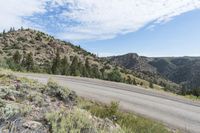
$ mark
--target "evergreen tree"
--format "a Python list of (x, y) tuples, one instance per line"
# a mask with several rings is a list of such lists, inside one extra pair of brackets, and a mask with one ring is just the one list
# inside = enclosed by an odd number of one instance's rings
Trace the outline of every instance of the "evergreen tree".
[(126, 81), (128, 84), (132, 84), (132, 80), (130, 76), (128, 76)]
[(94, 64), (93, 64), (91, 68), (91, 75), (89, 75), (93, 78), (101, 78), (101, 75), (98, 68), (98, 65)]
[(60, 67), (61, 73), (63, 75), (68, 75), (69, 64), (68, 63), (67, 57), (65, 56), (61, 61), (61, 67), (60, 65), (61, 69)]
[(90, 73), (91, 69), (89, 61), (89, 58), (87, 58), (85, 62), (85, 66), (86, 74), (85, 72), (86, 76), (86, 77), (90, 77)]
[(197, 97), (199, 97), (200, 95), (200, 88), (195, 88), (197, 89), (193, 89), (192, 94)]
[(101, 75), (102, 75), (102, 79), (105, 79), (105, 67), (104, 67), (100, 69)]
[(6, 33), (4, 29), (2, 34), (3, 38), (5, 38)]
[(133, 85), (137, 85), (137, 83), (135, 79), (135, 77), (132, 82), (133, 82)]
[(60, 74), (60, 63), (61, 63), (59, 50), (57, 50), (56, 56), (53, 60), (52, 67), (51, 69), (53, 74)]
[(88, 73), (85, 66), (83, 64), (82, 71), (82, 76), (84, 77), (88, 77)]
[(154, 88), (154, 86), (152, 82), (149, 82), (149, 86), (150, 88)]
[(23, 60), (23, 66), (27, 69), (25, 70), (29, 71), (33, 70), (34, 66), (34, 64), (33, 55), (31, 51), (29, 54), (25, 55), (24, 59)]
[(14, 26), (13, 28), (12, 26), (9, 31), (10, 32), (14, 32), (15, 30)]
[(15, 64), (20, 64), (21, 62), (21, 57), (22, 57), (20, 53), (18, 52), (20, 51), (16, 51), (13, 56), (13, 60)]
[(80, 76), (80, 72), (79, 68), (78, 64), (79, 65), (78, 57), (76, 55), (73, 59), (72, 63), (70, 67), (70, 75), (75, 76)]

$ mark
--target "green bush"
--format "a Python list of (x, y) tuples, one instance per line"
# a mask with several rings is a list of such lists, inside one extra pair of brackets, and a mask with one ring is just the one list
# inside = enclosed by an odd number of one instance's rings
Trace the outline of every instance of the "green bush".
[(111, 102), (111, 104), (109, 105), (101, 106), (103, 107), (97, 106), (92, 106), (90, 109), (91, 113), (98, 117), (102, 118), (106, 118), (113, 119), (114, 116), (115, 118), (115, 116), (118, 111), (119, 107), (119, 103), (117, 102)]
[(120, 72), (116, 69), (115, 68), (112, 72), (108, 73), (108, 80), (110, 81), (121, 82), (122, 81), (122, 77)]
[(68, 102), (69, 101), (69, 97), (71, 93), (72, 92), (68, 89), (64, 87), (60, 86), (54, 81), (51, 79), (50, 79), (47, 84), (48, 88), (48, 90), (47, 90), (49, 95), (57, 97), (59, 99), (65, 101), (63, 102)]
[(60, 111), (51, 113), (48, 113), (46, 116), (47, 121), (50, 123), (51, 132), (54, 133), (79, 133), (83, 130), (88, 129), (95, 129), (95, 128), (92, 122), (89, 118), (90, 114), (87, 112), (76, 108), (68, 112), (64, 111)]

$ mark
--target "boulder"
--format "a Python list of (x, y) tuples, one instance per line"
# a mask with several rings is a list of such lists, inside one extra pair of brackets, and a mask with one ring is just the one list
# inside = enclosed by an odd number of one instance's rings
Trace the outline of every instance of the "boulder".
[(26, 121), (25, 124), (24, 122), (22, 126), (25, 128), (32, 129), (32, 130), (36, 130), (41, 127), (42, 127), (42, 124), (40, 122), (32, 121)]

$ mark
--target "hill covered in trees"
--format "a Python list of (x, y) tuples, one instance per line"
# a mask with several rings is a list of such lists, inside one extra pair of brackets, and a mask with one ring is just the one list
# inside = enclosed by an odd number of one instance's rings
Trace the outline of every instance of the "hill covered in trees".
[(127, 69), (128, 69), (139, 72), (140, 73), (152, 75), (158, 75), (164, 78), (174, 82), (180, 85), (181, 87), (181, 94), (192, 94), (198, 96), (200, 95), (200, 57), (168, 57), (156, 58), (140, 56), (136, 54), (132, 53), (124, 55), (105, 58), (112, 62), (110, 63), (116, 64)]
[(23, 29), (15, 30), (12, 27), (11, 30), (0, 34), (0, 67), (7, 68), (17, 71), (44, 73), (63, 75), (78, 76), (85, 77), (102, 79), (111, 81), (122, 82), (130, 84), (139, 85), (144, 87), (149, 88), (163, 89), (178, 93), (180, 90), (178, 85), (157, 75), (153, 74), (149, 74), (141, 73), (135, 70), (129, 70), (125, 68), (121, 68), (118, 64), (112, 64), (109, 59), (104, 58), (100, 58), (93, 54), (83, 49), (79, 46), (75, 46), (69, 42), (62, 41), (55, 38), (39, 31), (34, 30), (30, 29)]

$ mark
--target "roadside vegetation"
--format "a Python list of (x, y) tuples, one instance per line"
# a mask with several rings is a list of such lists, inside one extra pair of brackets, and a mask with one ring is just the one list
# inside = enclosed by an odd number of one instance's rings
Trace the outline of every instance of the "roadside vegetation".
[(112, 102), (108, 105), (103, 104), (87, 100), (83, 98), (79, 98), (78, 106), (83, 109), (88, 110), (92, 114), (96, 116), (104, 119), (107, 118), (111, 120), (115, 123), (119, 125), (123, 129), (124, 133), (170, 133), (171, 131), (161, 124), (152, 120), (136, 115), (132, 113), (124, 112), (119, 110), (119, 103), (117, 102)]
[(60, 86), (55, 82), (51, 78), (46, 85), (41, 84), (36, 81), (25, 78), (19, 78), (13, 75), (11, 70), (0, 69), (0, 132), (5, 133), (9, 132), (16, 133), (26, 132), (53, 133), (63, 133), (67, 132), (72, 133), (153, 133), (169, 133), (168, 129), (166, 129), (163, 125), (151, 120), (129, 113), (119, 111), (119, 103), (113, 102), (109, 105), (105, 105), (93, 102), (89, 100), (84, 99), (77, 97), (76, 93), (64, 87)]
[(110, 120), (99, 118), (93, 115), (89, 111), (79, 108), (77, 105), (78, 102), (76, 93), (64, 87), (60, 86), (52, 80), (49, 81), (47, 85), (40, 84), (36, 81), (25, 78), (20, 78), (13, 76), (11, 71), (3, 70), (1, 68), (0, 73), (0, 133), (21, 133), (23, 132), (28, 133), (32, 132), (33, 133), (67, 133), (65, 132), (72, 133), (124, 133), (120, 126), (118, 126)]

